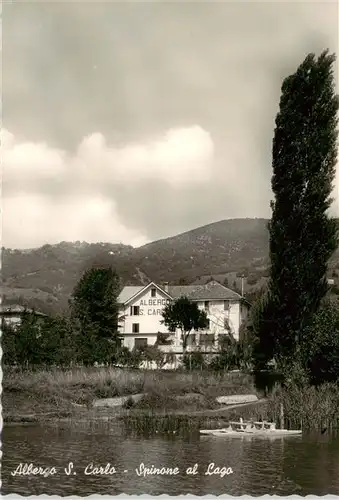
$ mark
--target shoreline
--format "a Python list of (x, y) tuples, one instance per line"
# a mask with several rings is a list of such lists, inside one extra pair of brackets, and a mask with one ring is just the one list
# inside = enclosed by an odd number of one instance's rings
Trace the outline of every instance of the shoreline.
[(192, 411), (190, 408), (180, 410), (160, 409), (153, 410), (151, 409), (125, 409), (121, 407), (113, 408), (87, 408), (83, 407), (69, 411), (65, 410), (44, 412), (40, 412), (25, 414), (8, 414), (3, 416), (3, 421), (4, 425), (20, 425), (54, 423), (61, 422), (100, 421), (111, 421), (118, 420), (122, 418), (140, 418), (144, 417), (165, 418), (169, 417), (186, 418), (218, 419), (226, 417), (229, 412), (253, 407), (255, 408), (267, 403), (268, 398), (262, 398), (257, 401), (227, 405), (218, 408)]
[[(217, 374), (209, 372), (165, 372), (126, 370), (119, 370), (112, 368), (95, 369), (83, 368), (64, 372), (60, 370), (28, 372), (4, 372), (3, 377), (2, 406), (4, 424), (25, 424), (64, 420), (75, 421), (80, 419), (95, 420), (116, 419), (120, 417), (141, 417), (145, 415), (207, 418), (214, 416), (221, 416), (233, 409), (261, 406), (262, 395), (254, 388), (253, 376), (243, 373), (229, 373)], [(240, 396), (245, 397), (251, 394), (259, 399), (250, 403), (244, 399), (236, 404), (217, 403), (219, 396)]]

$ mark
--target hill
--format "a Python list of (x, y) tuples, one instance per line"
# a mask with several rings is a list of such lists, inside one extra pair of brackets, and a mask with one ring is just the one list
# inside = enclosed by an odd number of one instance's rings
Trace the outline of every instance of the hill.
[[(122, 244), (100, 243), (95, 244), (62, 242), (56, 245), (45, 245), (39, 248), (26, 250), (3, 249), (2, 258), (2, 272), (4, 302), (18, 302), (41, 310), (48, 313), (64, 310), (68, 304), (68, 300), (77, 281), (85, 269), (94, 265), (113, 265), (121, 277), (124, 284), (146, 284), (150, 279), (159, 283), (167, 281), (173, 284), (198, 282), (202, 283), (213, 277), (231, 287), (240, 289), (241, 275), (245, 275), (244, 284), (244, 291), (251, 291), (265, 284), (269, 264), (268, 253), (268, 232), (266, 219), (232, 219), (214, 223), (168, 238), (153, 242), (138, 248)], [(333, 259), (332, 268), (339, 260), (338, 252)]]

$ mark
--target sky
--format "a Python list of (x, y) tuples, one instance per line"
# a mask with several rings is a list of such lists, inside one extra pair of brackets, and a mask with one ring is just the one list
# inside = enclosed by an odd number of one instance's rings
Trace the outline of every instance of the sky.
[[(136, 246), (223, 219), (245, 217), (270, 217), (271, 152), (275, 118), (283, 79), (294, 71), (309, 52), (319, 54), (326, 48), (338, 52), (338, 2), (241, 2), (232, 2), (46, 2), (12, 2), (3, 5), (2, 211), (2, 246), (14, 248), (30, 248), (62, 241), (119, 242)], [(339, 215), (339, 202), (332, 208)]]

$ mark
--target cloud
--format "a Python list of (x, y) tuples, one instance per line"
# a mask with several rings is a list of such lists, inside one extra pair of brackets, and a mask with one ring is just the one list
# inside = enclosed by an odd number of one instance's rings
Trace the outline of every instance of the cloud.
[(56, 243), (62, 241), (79, 241), (97, 242), (101, 241), (122, 242), (136, 246), (140, 246), (148, 241), (141, 232), (130, 230), (120, 223), (115, 208), (114, 202), (94, 195), (90, 198), (77, 195), (66, 200), (61, 200), (56, 204), (44, 195), (20, 194), (9, 198), (4, 198), (3, 205), (4, 212), (3, 229), (3, 245), (9, 247), (33, 248), (48, 243)]
[[(224, 218), (269, 216), (272, 138), (283, 78), (292, 73), (309, 52), (319, 53), (326, 48), (336, 52), (338, 37), (338, 2), (288, 1), (266, 2), (82, 2), (5, 2), (3, 34), (3, 77), (4, 125), (12, 134), (4, 132), (5, 156), (3, 181), (4, 215), (4, 243), (9, 246), (27, 246), (66, 239), (146, 241), (168, 236)], [(339, 201), (338, 196), (332, 210), (338, 215)]]
[(213, 160), (214, 146), (210, 135), (199, 126), (194, 126), (189, 128), (173, 129), (165, 133), (162, 137), (151, 140), (143, 144), (129, 144), (119, 148), (108, 146), (102, 134), (98, 133), (93, 134), (83, 140), (78, 149), (77, 160), (80, 167), (87, 176), (95, 176), (100, 180), (100, 174), (104, 173), (105, 182), (123, 183), (134, 182), (144, 179), (157, 179), (165, 181), (174, 187), (179, 187), (188, 183), (202, 183), (208, 181), (211, 172), (210, 167)]
[[(35, 143), (28, 141), (20, 141), (5, 128), (2, 132), (3, 196), (3, 246), (24, 248), (62, 241), (84, 240), (90, 242), (102, 241), (119, 242), (139, 246), (152, 240), (167, 236), (224, 218), (240, 217), (269, 216), (269, 205), (270, 193), (268, 176), (252, 175), (252, 163), (248, 161), (249, 156), (257, 163), (255, 144), (248, 144), (246, 149), (230, 137), (227, 147), (227, 154), (217, 154), (212, 136), (199, 126), (174, 129), (140, 143), (112, 144), (100, 133), (93, 133), (82, 140), (74, 154), (52, 147), (45, 143)], [(330, 212), (338, 216), (338, 175), (335, 180), (334, 203)]]
[(30, 247), (63, 240), (110, 241), (120, 241), (138, 246), (149, 241), (147, 223), (143, 225), (123, 218), (117, 205), (118, 191), (128, 192), (129, 186), (140, 190), (140, 197), (137, 192), (128, 202), (134, 211), (144, 211), (138, 204), (150, 182), (157, 182), (170, 189), (174, 188), (184, 190), (189, 187), (203, 185), (208, 182), (212, 174), (214, 148), (212, 139), (208, 133), (198, 126), (170, 130), (158, 137), (143, 143), (120, 146), (108, 145), (103, 134), (96, 133), (84, 138), (73, 156), (61, 150), (50, 147), (44, 143), (20, 142), (7, 130), (2, 130), (3, 194), (3, 245), (13, 247)]

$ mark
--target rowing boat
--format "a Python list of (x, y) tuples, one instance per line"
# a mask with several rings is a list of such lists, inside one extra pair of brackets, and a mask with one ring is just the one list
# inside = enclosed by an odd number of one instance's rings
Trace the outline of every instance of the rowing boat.
[(301, 435), (303, 431), (299, 430), (276, 429), (276, 424), (272, 422), (252, 422), (254, 421), (244, 422), (241, 418), (239, 422), (229, 422), (228, 427), (219, 429), (204, 429), (200, 430), (200, 434), (205, 435), (233, 437), (250, 437), (254, 436), (263, 437), (277, 437), (297, 435)]
[(204, 429), (200, 430), (200, 434), (205, 435), (210, 435), (220, 437), (279, 437), (297, 435), (301, 435), (303, 431), (299, 430), (288, 430), (284, 429), (266, 430), (236, 430), (225, 428), (227, 429)]

